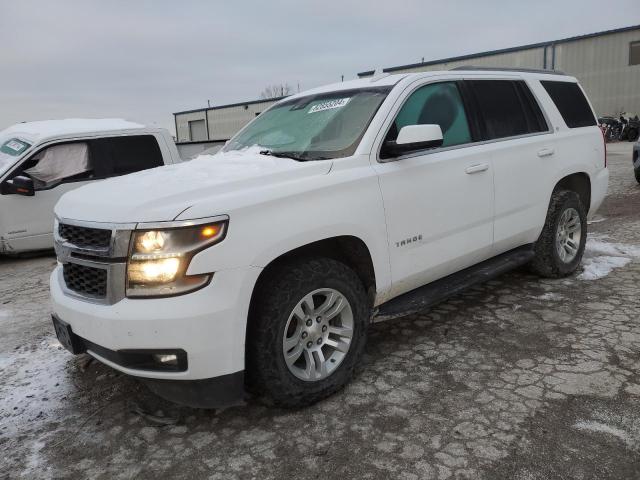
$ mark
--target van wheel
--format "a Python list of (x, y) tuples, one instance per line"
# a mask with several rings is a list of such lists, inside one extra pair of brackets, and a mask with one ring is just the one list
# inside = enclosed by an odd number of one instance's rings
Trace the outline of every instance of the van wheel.
[(343, 387), (350, 379), (356, 365), (362, 357), (366, 341), (370, 309), (369, 301), (362, 283), (354, 271), (342, 263), (328, 258), (317, 258), (282, 265), (271, 272), (260, 284), (251, 312), (247, 335), (248, 390), (264, 396), (278, 406), (289, 407), (304, 407), (329, 396)]
[(535, 246), (535, 256), (530, 265), (531, 269), (536, 273), (544, 277), (555, 278), (565, 277), (576, 271), (584, 252), (587, 234), (587, 221), (585, 208), (582, 204), (578, 195), (572, 191), (560, 190), (553, 193), (543, 230)]

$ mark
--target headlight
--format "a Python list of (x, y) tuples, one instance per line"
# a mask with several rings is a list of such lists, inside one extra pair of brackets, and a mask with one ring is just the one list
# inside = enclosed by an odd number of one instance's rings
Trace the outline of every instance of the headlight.
[(205, 286), (210, 280), (213, 274), (186, 275), (191, 258), (198, 252), (223, 240), (226, 233), (228, 220), (217, 222), (163, 229), (137, 230), (133, 232), (130, 253), (127, 268), (127, 297), (169, 296), (186, 293)]

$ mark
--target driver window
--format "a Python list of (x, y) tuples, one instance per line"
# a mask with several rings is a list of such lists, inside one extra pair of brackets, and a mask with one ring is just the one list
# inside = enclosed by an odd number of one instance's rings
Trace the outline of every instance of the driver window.
[(64, 181), (78, 180), (88, 178), (92, 169), (89, 160), (89, 152), (88, 145), (83, 142), (78, 142), (51, 146), (39, 152), (26, 162), (27, 168), (23, 168), (23, 173), (27, 175), (33, 180), (34, 184), (35, 190), (40, 190), (50, 188)]
[(472, 141), (464, 106), (455, 82), (443, 82), (424, 86), (415, 91), (407, 100), (399, 112), (387, 135), (385, 141), (391, 141), (396, 139), (401, 128), (410, 125), (435, 124), (440, 125), (443, 135), (443, 147), (468, 143)]

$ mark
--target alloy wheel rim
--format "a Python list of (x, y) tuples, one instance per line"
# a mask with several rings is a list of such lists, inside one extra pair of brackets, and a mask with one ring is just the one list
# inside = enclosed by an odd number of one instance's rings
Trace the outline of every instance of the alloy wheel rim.
[(573, 208), (567, 208), (562, 214), (558, 223), (556, 234), (556, 248), (559, 258), (565, 263), (570, 263), (575, 259), (578, 253), (580, 246), (582, 234), (582, 226), (580, 217), (578, 211)]
[(317, 381), (325, 379), (335, 371), (345, 358), (351, 345), (353, 334), (354, 321), (352, 308), (345, 296), (335, 289), (327, 288), (321, 288), (313, 291), (303, 297), (297, 304), (289, 316), (283, 335), (282, 344), (282, 349), (285, 362), (290, 372), (299, 379), (306, 381)]

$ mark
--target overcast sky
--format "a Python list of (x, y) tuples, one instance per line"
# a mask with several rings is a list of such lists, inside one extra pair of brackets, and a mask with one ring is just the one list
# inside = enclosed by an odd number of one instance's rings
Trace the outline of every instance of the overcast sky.
[(54, 1), (0, 0), (0, 129), (19, 121), (74, 117), (122, 117), (174, 129), (172, 112), (211, 105), (256, 99), (265, 86), (283, 82), (302, 89), (354, 77), (360, 71), (477, 52), (549, 40), (632, 25), (640, 23), (640, 0), (477, 0), (440, 2), (423, 0), (361, 1), (352, 0), (296, 1), (124, 1), (60, 0)]

